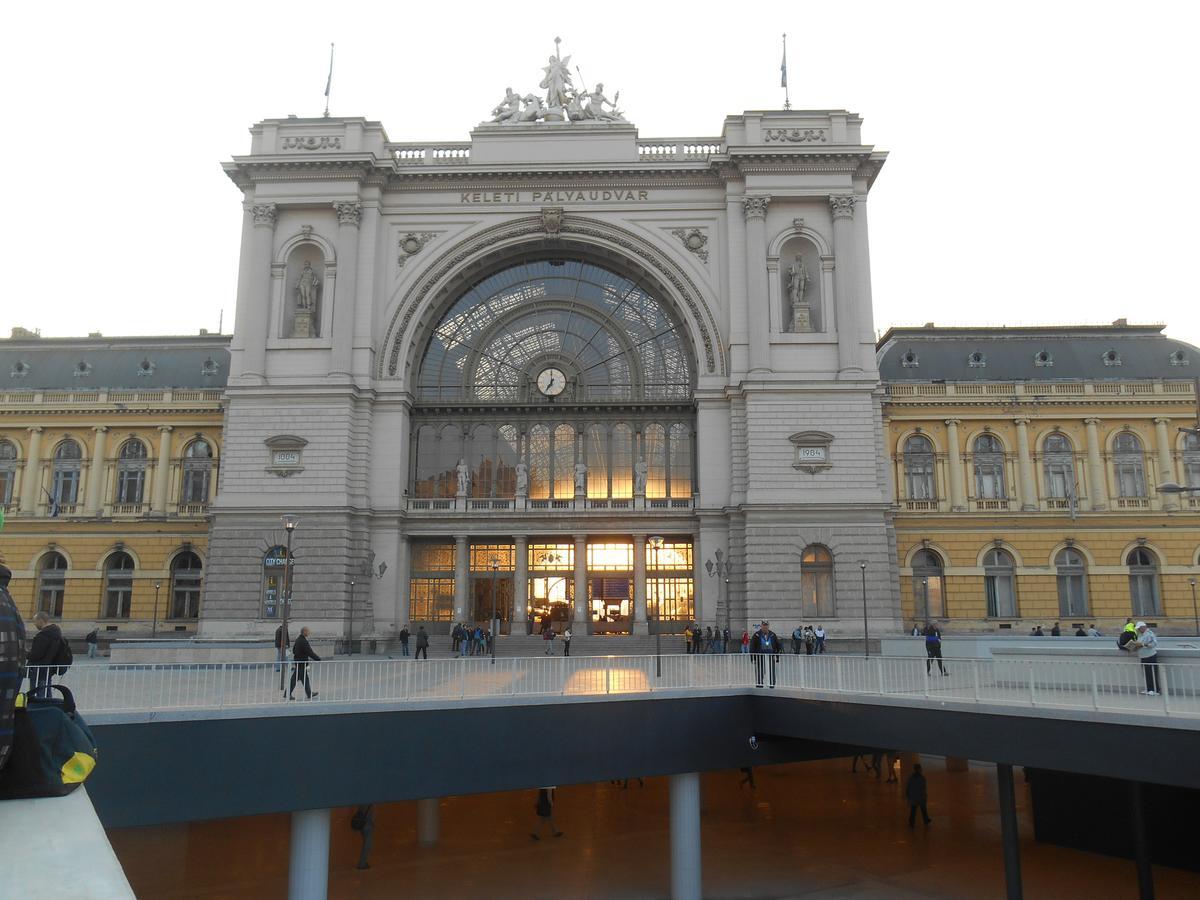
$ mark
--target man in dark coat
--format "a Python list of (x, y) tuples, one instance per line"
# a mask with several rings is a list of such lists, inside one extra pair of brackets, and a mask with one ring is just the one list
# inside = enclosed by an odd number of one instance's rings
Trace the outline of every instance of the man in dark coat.
[(24, 622), (8, 589), (12, 571), (0, 564), (0, 771), (4, 768), (11, 751), (16, 697), (20, 689), (23, 673), (26, 634)]
[(912, 773), (905, 786), (905, 792), (910, 808), (909, 820), (908, 824), (910, 828), (914, 827), (916, 813), (919, 806), (925, 824), (928, 825), (931, 821), (927, 811), (927, 783), (920, 764), (914, 764)]
[(48, 614), (42, 610), (34, 615), (34, 624), (38, 631), (33, 640), (26, 661), (26, 666), (32, 668), (29, 675), (31, 691), (36, 694), (47, 694), (53, 677), (57, 672), (55, 666), (60, 656), (64, 639), (60, 627), (51, 621)]
[(308, 675), (308, 661), (319, 661), (320, 657), (312, 650), (308, 640), (310, 630), (307, 626), (302, 628), (300, 634), (293, 647), (294, 666), (289, 689), (288, 700), (294, 699), (294, 689), (298, 680), (302, 681), (308, 700), (318, 696), (317, 692), (312, 691)]
[(416, 638), (416, 654), (415, 658), (419, 659), (423, 657), (428, 661), (428, 655), (429, 637), (423, 625), (419, 626)]
[(753, 657), (755, 667), (757, 687), (762, 688), (764, 684), (764, 673), (766, 657), (770, 656), (770, 687), (774, 689), (776, 680), (776, 667), (778, 655), (781, 651), (781, 645), (778, 636), (771, 630), (767, 621), (762, 621), (759, 628), (754, 634), (750, 641), (750, 653)]
[(399, 639), (401, 646), (402, 657), (409, 657), (409, 646), (410, 632), (408, 627), (406, 624), (399, 633)]

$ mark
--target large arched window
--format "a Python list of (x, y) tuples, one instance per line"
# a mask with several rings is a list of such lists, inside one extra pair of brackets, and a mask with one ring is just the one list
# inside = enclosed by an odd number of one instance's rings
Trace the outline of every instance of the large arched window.
[(1074, 495), (1075, 480), (1073, 454), (1073, 447), (1068, 437), (1060, 433), (1054, 433), (1047, 436), (1043, 445), (1043, 465), (1046, 495), (1053, 499), (1066, 499)]
[(1183, 456), (1183, 464), (1185, 484), (1191, 487), (1200, 487), (1200, 435), (1194, 434), (1187, 434), (1184, 439)]
[(906, 498), (912, 500), (937, 500), (934, 469), (935, 457), (932, 442), (924, 436), (914, 435), (905, 440), (903, 453), (906, 491)]
[(207, 504), (209, 500), (210, 484), (212, 468), (212, 448), (205, 439), (195, 439), (186, 446), (183, 459), (183, 476), (181, 498), (181, 504)]
[(104, 596), (102, 618), (130, 618), (133, 585), (134, 565), (132, 557), (124, 551), (118, 551), (109, 555), (104, 564)]
[(552, 478), (554, 499), (572, 499), (575, 494), (574, 482), (575, 452), (575, 431), (571, 425), (562, 424), (556, 427), (552, 433), (553, 449), (551, 456), (553, 471)]
[(833, 556), (826, 547), (819, 545), (810, 545), (802, 550), (801, 563), (801, 619), (821, 619), (834, 617), (833, 564)]
[(1015, 578), (1015, 568), (1012, 556), (1005, 550), (995, 547), (986, 553), (984, 559), (984, 576), (987, 611), (987, 616), (991, 618), (1000, 618), (1015, 617), (1017, 613)]
[(37, 610), (48, 613), (52, 617), (58, 618), (62, 617), (65, 592), (65, 581), (68, 564), (62, 554), (52, 551), (43, 555), (38, 564), (38, 589)]
[(984, 434), (975, 439), (973, 449), (976, 495), (978, 499), (1002, 499), (1006, 498), (1004, 470), (1005, 462), (1004, 449), (998, 438), (991, 434)]
[(1140, 617), (1162, 615), (1159, 582), (1159, 571), (1158, 560), (1154, 553), (1142, 546), (1131, 551), (1126, 560), (1129, 570), (1132, 615)]
[(119, 505), (127, 505), (140, 506), (143, 499), (148, 455), (146, 445), (138, 439), (131, 439), (123, 442), (118, 455), (116, 496), (115, 503)]
[(1143, 450), (1141, 440), (1132, 432), (1122, 432), (1114, 441), (1114, 468), (1117, 480), (1118, 496), (1124, 498), (1141, 498), (1147, 496), (1144, 473)]
[(0, 440), (0, 508), (7, 508), (12, 501), (16, 472), (17, 450), (16, 445), (7, 440)]
[(642, 457), (647, 464), (646, 498), (651, 499), (663, 498), (667, 496), (667, 452), (665, 430), (661, 424), (651, 423), (643, 428)]
[(918, 620), (925, 621), (944, 617), (946, 613), (944, 571), (943, 560), (934, 550), (922, 549), (915, 554), (912, 561), (913, 579), (913, 590), (915, 601), (915, 613)]
[(668, 455), (669, 471), (669, 493), (672, 498), (688, 498), (692, 496), (692, 459), (691, 438), (688, 426), (681, 423), (671, 425), (669, 432), (669, 451)]
[(1059, 608), (1060, 615), (1064, 617), (1088, 616), (1089, 608), (1086, 564), (1082, 555), (1075, 549), (1068, 547), (1060, 551), (1055, 559)]
[[(82, 456), (80, 445), (72, 439), (66, 439), (59, 444), (55, 450), (52, 468), (51, 515), (55, 512), (54, 507), (63, 508), (72, 508), (78, 501)], [(96, 472), (93, 477), (102, 477), (102, 473)]]
[(191, 551), (185, 551), (176, 555), (171, 564), (171, 594), (170, 617), (176, 619), (198, 619), (200, 599), (203, 572), (202, 562), (197, 554)]

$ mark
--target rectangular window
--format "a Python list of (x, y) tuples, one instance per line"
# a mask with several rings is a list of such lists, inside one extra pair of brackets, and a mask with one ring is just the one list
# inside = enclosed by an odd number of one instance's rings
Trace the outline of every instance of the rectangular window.
[(138, 504), (142, 502), (145, 477), (144, 469), (136, 469), (126, 469), (118, 471), (118, 479), (116, 504)]
[(75, 469), (55, 469), (53, 476), (52, 496), (60, 506), (73, 505), (77, 503), (80, 472)]
[(574, 544), (564, 543), (562, 544), (530, 544), (528, 550), (528, 567), (530, 571), (557, 572), (572, 572), (574, 567)]
[(110, 575), (105, 593), (103, 618), (129, 618), (130, 613), (132, 590), (132, 580), (126, 577)]
[(183, 479), (182, 504), (208, 503), (209, 483), (209, 471), (207, 467), (202, 469), (192, 468), (185, 468)]
[(1139, 498), (1146, 496), (1145, 486), (1142, 468), (1140, 464), (1132, 463), (1119, 463), (1116, 468), (1120, 497)]
[(452, 617), (455, 589), (454, 578), (415, 577), (410, 580), (410, 617), (414, 622), (435, 621), (450, 621)]
[(15, 474), (12, 470), (4, 469), (0, 469), (0, 506), (6, 505), (12, 502), (12, 496)]
[(1062, 574), (1057, 576), (1060, 614), (1065, 617), (1084, 616), (1088, 614), (1085, 576), (1081, 574)]
[(65, 594), (65, 577), (62, 572), (47, 571), (42, 573), (38, 599), (38, 611), (43, 611), (56, 618), (61, 618), (63, 611), (63, 602)]
[(679, 571), (691, 573), (693, 566), (693, 544), (688, 540), (678, 542), (665, 542), (657, 548), (648, 541), (646, 547), (646, 563), (648, 571)]
[(602, 543), (594, 544), (588, 543), (587, 548), (588, 571), (609, 571), (628, 572), (633, 570), (633, 552), (632, 543)]
[(476, 572), (490, 572), (493, 567), (493, 561), (498, 564), (497, 571), (504, 572), (510, 572), (514, 570), (515, 558), (515, 549), (513, 545), (495, 544), (471, 544), (470, 549), (470, 555), (469, 560), (470, 570)]
[(1015, 593), (1013, 587), (1013, 577), (1007, 574), (1001, 575), (985, 575), (985, 589), (987, 605), (987, 616), (994, 618), (1014, 617), (1016, 613)]
[(647, 612), (651, 619), (666, 621), (692, 621), (694, 617), (694, 583), (692, 577), (656, 577), (647, 579)]

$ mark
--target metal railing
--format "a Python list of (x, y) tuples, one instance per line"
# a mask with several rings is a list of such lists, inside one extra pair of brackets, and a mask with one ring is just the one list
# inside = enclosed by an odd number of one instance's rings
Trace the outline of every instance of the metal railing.
[[(1161, 664), (1155, 666), (1158, 694), (1146, 695), (1143, 668), (1135, 659), (1103, 661), (1024, 659), (947, 659), (941, 665), (921, 658), (888, 657), (704, 654), (698, 655), (500, 658), (494, 663), (488, 658), (335, 660), (307, 663), (307, 674), (318, 701), (384, 703), (556, 696), (597, 696), (663, 692), (777, 689), (805, 696), (834, 694), (840, 699), (871, 703), (887, 697), (926, 703), (957, 703), (1160, 715), (1200, 720), (1200, 664)], [(231, 663), (79, 665), (57, 680), (71, 688), (83, 712), (120, 712), (261, 707), (286, 703), (278, 662)], [(297, 667), (287, 662), (284, 688)], [(295, 686), (298, 698), (305, 694), (302, 681)]]

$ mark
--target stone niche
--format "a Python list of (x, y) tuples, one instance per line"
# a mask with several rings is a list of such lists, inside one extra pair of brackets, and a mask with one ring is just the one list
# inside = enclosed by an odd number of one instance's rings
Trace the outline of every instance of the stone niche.
[(320, 338), (322, 312), (325, 304), (327, 284), (326, 262), (323, 251), (315, 242), (305, 241), (296, 245), (289, 253), (285, 268), (284, 300), (281, 338)]
[[(782, 317), (781, 327), (784, 332), (809, 333), (825, 331), (822, 260), (817, 247), (806, 237), (798, 235), (789, 239), (780, 249), (778, 272)], [(805, 273), (802, 293), (797, 297), (792, 294), (792, 276), (793, 266)]]

